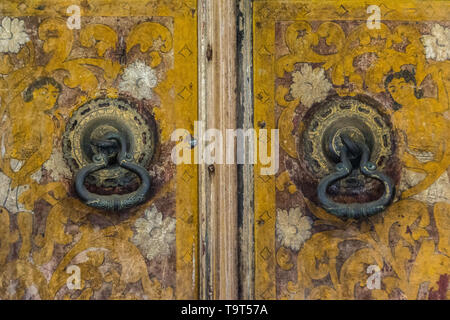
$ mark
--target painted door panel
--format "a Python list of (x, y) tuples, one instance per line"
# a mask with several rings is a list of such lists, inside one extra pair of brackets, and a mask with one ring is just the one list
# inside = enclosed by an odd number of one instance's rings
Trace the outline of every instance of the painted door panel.
[[(176, 128), (190, 128), (197, 115), (197, 43), (196, 30), (196, 1), (84, 1), (75, 5), (70, 1), (3, 1), (0, 6), (1, 26), (0, 54), (1, 64), (1, 119), (2, 149), (1, 153), (0, 274), (0, 295), (2, 299), (40, 298), (45, 299), (164, 299), (198, 298), (197, 258), (197, 168), (191, 165), (175, 166), (171, 160), (171, 132)], [(100, 97), (107, 99), (125, 99), (134, 105), (139, 112), (154, 117), (157, 126), (155, 152), (148, 168), (151, 178), (151, 198), (144, 204), (120, 213), (104, 212), (84, 205), (74, 193), (73, 184), (74, 173), (63, 158), (62, 137), (69, 118), (81, 105)]]
[[(448, 256), (449, 204), (448, 147), (449, 137), (448, 96), (450, 68), (448, 58), (449, 4), (445, 2), (373, 1), (374, 8), (361, 1), (255, 1), (253, 6), (254, 126), (264, 123), (268, 129), (278, 128), (280, 139), (280, 169), (274, 177), (260, 176), (260, 164), (254, 167), (255, 217), (255, 298), (277, 299), (446, 299), (450, 261)], [(309, 165), (300, 151), (307, 142), (301, 139), (307, 122), (305, 115), (318, 104), (344, 97), (357, 97), (366, 95), (380, 103), (392, 125), (393, 143), (392, 163), (384, 168), (397, 182), (394, 202), (381, 213), (365, 219), (344, 219), (328, 213), (317, 200), (317, 186), (302, 175)]]
[[(0, 299), (186, 299), (209, 298), (292, 299), (448, 299), (450, 208), (449, 149), (450, 5), (444, 1), (374, 1), (370, 5), (361, 1), (229, 0), (100, 1), (34, 0), (20, 2), (7, 0), (0, 4)], [(151, 197), (143, 204), (121, 212), (106, 212), (84, 205), (73, 188), (76, 167), (65, 152), (63, 139), (88, 104), (100, 98), (113, 102), (121, 99), (131, 104), (140, 115), (155, 122), (155, 151), (147, 168), (151, 178)], [(336, 103), (344, 99), (359, 101), (350, 108), (368, 121), (370, 130), (379, 130), (383, 147), (372, 144), (378, 169), (391, 177), (396, 188), (393, 202), (382, 212), (364, 219), (340, 218), (324, 209), (317, 196), (317, 185), (324, 171), (334, 169), (316, 151), (323, 147), (313, 132), (338, 118), (347, 105)], [(279, 132), (279, 161), (274, 174), (267, 174), (267, 164), (260, 162), (238, 166), (218, 164), (175, 164), (172, 158), (173, 146), (184, 142), (171, 140), (174, 130), (184, 128), (195, 138), (194, 121), (204, 121), (205, 129), (248, 129), (265, 130), (257, 145), (267, 145), (269, 155), (278, 147), (272, 129)], [(358, 192), (340, 195), (340, 185), (333, 186), (334, 198), (344, 203), (370, 201), (380, 194), (379, 185), (367, 178)], [(310, 120), (326, 104), (333, 105), (332, 112), (317, 115), (325, 120), (313, 127)], [(191, 159), (197, 149), (190, 139)]]

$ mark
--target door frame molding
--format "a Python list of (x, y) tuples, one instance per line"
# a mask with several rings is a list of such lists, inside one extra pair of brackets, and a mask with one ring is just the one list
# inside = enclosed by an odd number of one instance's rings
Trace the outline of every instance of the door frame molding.
[[(238, 202), (236, 197), (237, 191), (237, 165), (214, 165), (200, 164), (198, 177), (199, 189), (199, 286), (199, 299), (238, 299), (238, 294)], [(198, 119), (206, 124), (204, 129), (214, 128), (224, 133), (226, 129), (236, 129), (237, 122), (236, 107), (237, 98), (236, 55), (236, 0), (223, 0), (219, 1), (205, 0), (198, 0), (198, 7), (198, 89)], [(198, 139), (199, 143), (204, 143), (202, 139)]]
[[(254, 271), (255, 269), (254, 244), (254, 164), (237, 164), (238, 176), (238, 217), (239, 239), (239, 254), (238, 258), (239, 270), (239, 299), (254, 300)], [(237, 35), (237, 81), (238, 85), (237, 96), (237, 127), (245, 130), (254, 128), (253, 75), (253, 1), (245, 0), (238, 0), (237, 7), (237, 18), (236, 25), (238, 26)], [(252, 150), (246, 150), (245, 158), (249, 159), (249, 152)]]

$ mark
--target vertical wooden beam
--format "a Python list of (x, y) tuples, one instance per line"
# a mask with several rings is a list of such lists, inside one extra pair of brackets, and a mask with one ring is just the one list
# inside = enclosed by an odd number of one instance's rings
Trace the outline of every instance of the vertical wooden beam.
[[(200, 261), (200, 299), (238, 299), (238, 263), (237, 254), (238, 250), (237, 211), (237, 170), (236, 165), (217, 164), (200, 164), (199, 169)], [(199, 120), (204, 121), (206, 130), (210, 128), (218, 129), (224, 136), (223, 156), (225, 156), (226, 129), (236, 129), (236, 114), (236, 0), (198, 0), (199, 62)]]
[[(239, 298), (249, 300), (254, 299), (254, 185), (253, 164), (246, 163), (238, 166), (238, 204), (239, 248)], [(237, 93), (238, 97), (237, 122), (237, 127), (245, 130), (253, 128), (253, 57), (253, 46), (252, 1), (248, 0), (238, 0), (237, 15), (237, 58), (238, 62), (237, 73), (238, 88)], [(249, 153), (254, 150), (246, 150), (246, 159), (249, 159)]]

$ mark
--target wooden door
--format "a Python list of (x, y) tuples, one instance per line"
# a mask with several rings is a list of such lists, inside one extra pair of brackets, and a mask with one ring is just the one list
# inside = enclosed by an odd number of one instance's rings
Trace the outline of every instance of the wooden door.
[[(22, 1), (5, 0), (0, 6), (0, 299), (444, 299), (448, 298), (449, 251), (449, 158), (448, 154), (450, 29), (448, 3), (441, 1), (374, 1), (370, 4), (360, 1), (236, 0)], [(116, 149), (122, 139), (101, 140), (109, 130), (123, 132), (134, 161), (145, 168), (151, 180), (145, 199), (129, 209), (119, 201), (100, 204), (80, 196), (80, 185), (100, 198), (117, 193), (128, 200), (145, 180), (125, 174)], [(91, 175), (81, 184), (75, 184), (81, 170), (95, 162), (94, 153), (108, 150), (108, 172)], [(344, 148), (351, 158), (350, 175), (319, 189), (323, 179), (338, 172)], [(239, 142), (239, 130), (254, 141), (254, 148)], [(364, 145), (369, 149), (368, 159), (362, 161)], [(384, 198), (374, 209), (366, 204)], [(205, 141), (206, 130), (217, 139)], [(216, 148), (203, 162), (203, 152)], [(374, 179), (374, 170), (388, 178)], [(105, 204), (110, 210), (95, 208)], [(220, 162), (217, 151), (224, 155)]]
[[(197, 117), (197, 3), (189, 1), (24, 1), (3, 1), (0, 7), (1, 25), (1, 119), (2, 149), (1, 153), (0, 274), (1, 299), (193, 299), (198, 297), (198, 196), (197, 167), (193, 165), (175, 165), (171, 160), (171, 134), (177, 127), (190, 130)], [(124, 102), (139, 114), (128, 119), (139, 128), (143, 117), (154, 125), (145, 142), (148, 161), (147, 169), (151, 177), (150, 199), (137, 207), (120, 212), (107, 212), (87, 206), (77, 197), (73, 187), (77, 156), (63, 149), (64, 140), (80, 119), (94, 107)], [(69, 142), (64, 148), (72, 150)]]
[[(448, 3), (436, 1), (419, 2), (407, 1), (376, 1), (368, 3), (360, 1), (253, 1), (253, 60), (254, 102), (253, 125), (279, 129), (279, 171), (271, 178), (260, 174), (261, 164), (254, 166), (254, 214), (251, 222), (254, 226), (254, 298), (274, 299), (448, 299), (449, 198), (448, 153), (448, 101), (449, 75), (448, 46), (441, 46), (449, 40)], [(327, 125), (347, 112), (346, 108), (355, 108), (354, 116), (361, 112), (373, 114), (364, 122), (370, 126), (370, 119), (381, 120), (374, 131), (386, 136), (378, 152), (387, 156), (376, 163), (378, 169), (391, 177), (395, 190), (392, 203), (379, 213), (362, 219), (342, 217), (325, 210), (317, 195), (319, 181), (329, 173), (321, 172), (330, 166), (322, 156), (321, 134)], [(336, 201), (343, 203), (372, 201), (368, 179), (361, 186), (355, 186), (353, 194), (337, 183), (327, 190)], [(372, 109), (353, 104), (378, 105)]]

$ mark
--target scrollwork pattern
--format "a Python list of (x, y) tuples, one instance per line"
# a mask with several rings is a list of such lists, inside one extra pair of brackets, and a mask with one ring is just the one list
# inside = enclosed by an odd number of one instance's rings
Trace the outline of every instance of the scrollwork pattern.
[[(112, 227), (99, 227), (88, 218), (96, 214), (108, 220), (103, 214), (83, 205), (68, 192), (68, 181), (47, 182), (49, 177), (36, 181), (30, 178), (49, 159), (52, 149), (59, 146), (65, 121), (72, 110), (59, 110), (57, 102), (66, 90), (76, 90), (78, 94), (75, 105), (99, 95), (117, 96), (117, 81), (126, 66), (118, 58), (117, 52), (120, 41), (117, 30), (111, 25), (97, 23), (85, 24), (80, 31), (68, 29), (65, 20), (58, 18), (46, 18), (37, 26), (36, 36), (16, 53), (0, 54), (2, 63), (0, 71), (4, 76), (0, 78), (2, 132), (9, 133), (2, 136), (3, 146), (10, 140), (23, 145), (29, 153), (14, 151), (11, 146), (6, 145), (1, 154), (0, 169), (14, 184), (28, 186), (29, 190), (16, 199), (31, 211), (49, 212), (42, 222), (42, 215), (30, 212), (11, 212), (0, 206), (0, 299), (21, 299), (25, 297), (40, 299), (170, 299), (174, 297), (173, 283), (168, 284), (149, 272), (148, 262), (140, 251), (131, 241), (133, 234), (132, 226), (137, 218), (144, 213), (145, 208), (137, 208), (129, 221), (112, 223)], [(173, 37), (168, 27), (158, 22), (140, 22), (133, 27), (125, 41), (126, 53), (138, 45), (142, 53), (147, 54), (153, 68), (159, 66), (166, 55), (172, 55)], [(68, 266), (78, 264), (81, 274), (81, 289), (71, 291), (67, 290)], [(10, 158), (18, 154), (25, 154), (23, 158), (25, 171), (16, 171), (10, 169)], [(32, 139), (36, 136), (47, 136), (48, 144), (43, 151)], [(72, 54), (75, 47), (80, 51), (93, 48), (96, 56), (84, 55), (80, 58)], [(41, 117), (48, 126), (31, 125), (27, 119), (34, 115)], [(170, 194), (169, 189), (163, 188), (150, 202), (155, 201)], [(46, 96), (45, 100), (37, 96), (37, 92), (47, 95), (49, 90), (54, 90), (54, 97)], [(63, 86), (52, 79), (58, 73), (63, 75)], [(25, 102), (23, 92), (28, 89), (31, 94), (31, 102)], [(130, 291), (129, 285), (139, 283), (140, 287)], [(22, 129), (14, 131), (14, 125), (21, 123)], [(109, 294), (102, 293), (105, 286), (110, 288)], [(48, 109), (44, 110), (42, 101), (48, 104)], [(39, 51), (39, 61), (46, 63), (38, 63), (36, 57)], [(14, 253), (13, 247), (18, 248), (18, 254)], [(160, 117), (164, 117), (164, 112), (159, 112)], [(20, 65), (13, 61), (21, 61)]]
[[(418, 86), (402, 102), (401, 111), (387, 110), (392, 116), (395, 129), (401, 138), (401, 159), (403, 166), (426, 174), (424, 181), (409, 189), (403, 190), (402, 199), (391, 205), (385, 212), (364, 221), (352, 220), (345, 221), (331, 215), (307, 199), (303, 199), (307, 205), (304, 210), (314, 217), (313, 230), (317, 230), (298, 252), (296, 267), (296, 280), (282, 285), (279, 294), (282, 299), (351, 299), (362, 297), (377, 299), (411, 299), (436, 298), (435, 292), (445, 290), (450, 266), (450, 258), (448, 254), (448, 234), (450, 201), (427, 203), (415, 200), (414, 196), (430, 187), (449, 168), (448, 153), (448, 135), (440, 130), (448, 130), (448, 117), (445, 121), (443, 115), (449, 109), (448, 100), (449, 61), (436, 61), (425, 57), (425, 49), (420, 39), (424, 35), (416, 25), (401, 23), (389, 26), (382, 22), (379, 30), (369, 30), (364, 23), (345, 30), (338, 22), (321, 22), (314, 25), (307, 21), (290, 22), (284, 30), (284, 39), (288, 52), (275, 60), (275, 77), (283, 80), (276, 84), (275, 100), (280, 112), (278, 119), (281, 147), (289, 158), (297, 159), (295, 133), (302, 130), (302, 117), (310, 105), (289, 94), (289, 82), (298, 65), (306, 63), (322, 66), (339, 96), (352, 96), (358, 94), (369, 94), (375, 98), (387, 92), (393, 94), (387, 84), (386, 78), (390, 74), (405, 74), (405, 66), (412, 66), (411, 74)], [(429, 150), (434, 150), (432, 161), (424, 165), (405, 150), (421, 143), (430, 145)], [(414, 96), (420, 85), (430, 78), (434, 81), (437, 93), (436, 98), (418, 98)], [(380, 287), (369, 289), (367, 283), (370, 276), (367, 272), (369, 266), (379, 267)], [(418, 119), (435, 132), (433, 140), (422, 132), (420, 125), (410, 129), (407, 123), (417, 123)], [(373, 59), (365, 68), (358, 67), (356, 61), (363, 57)], [(279, 267), (287, 271), (285, 264), (278, 260)], [(448, 292), (439, 298), (448, 298)], [(279, 188), (278, 193), (288, 192)], [(415, 110), (406, 105), (416, 106)], [(399, 98), (395, 94), (390, 98)]]

